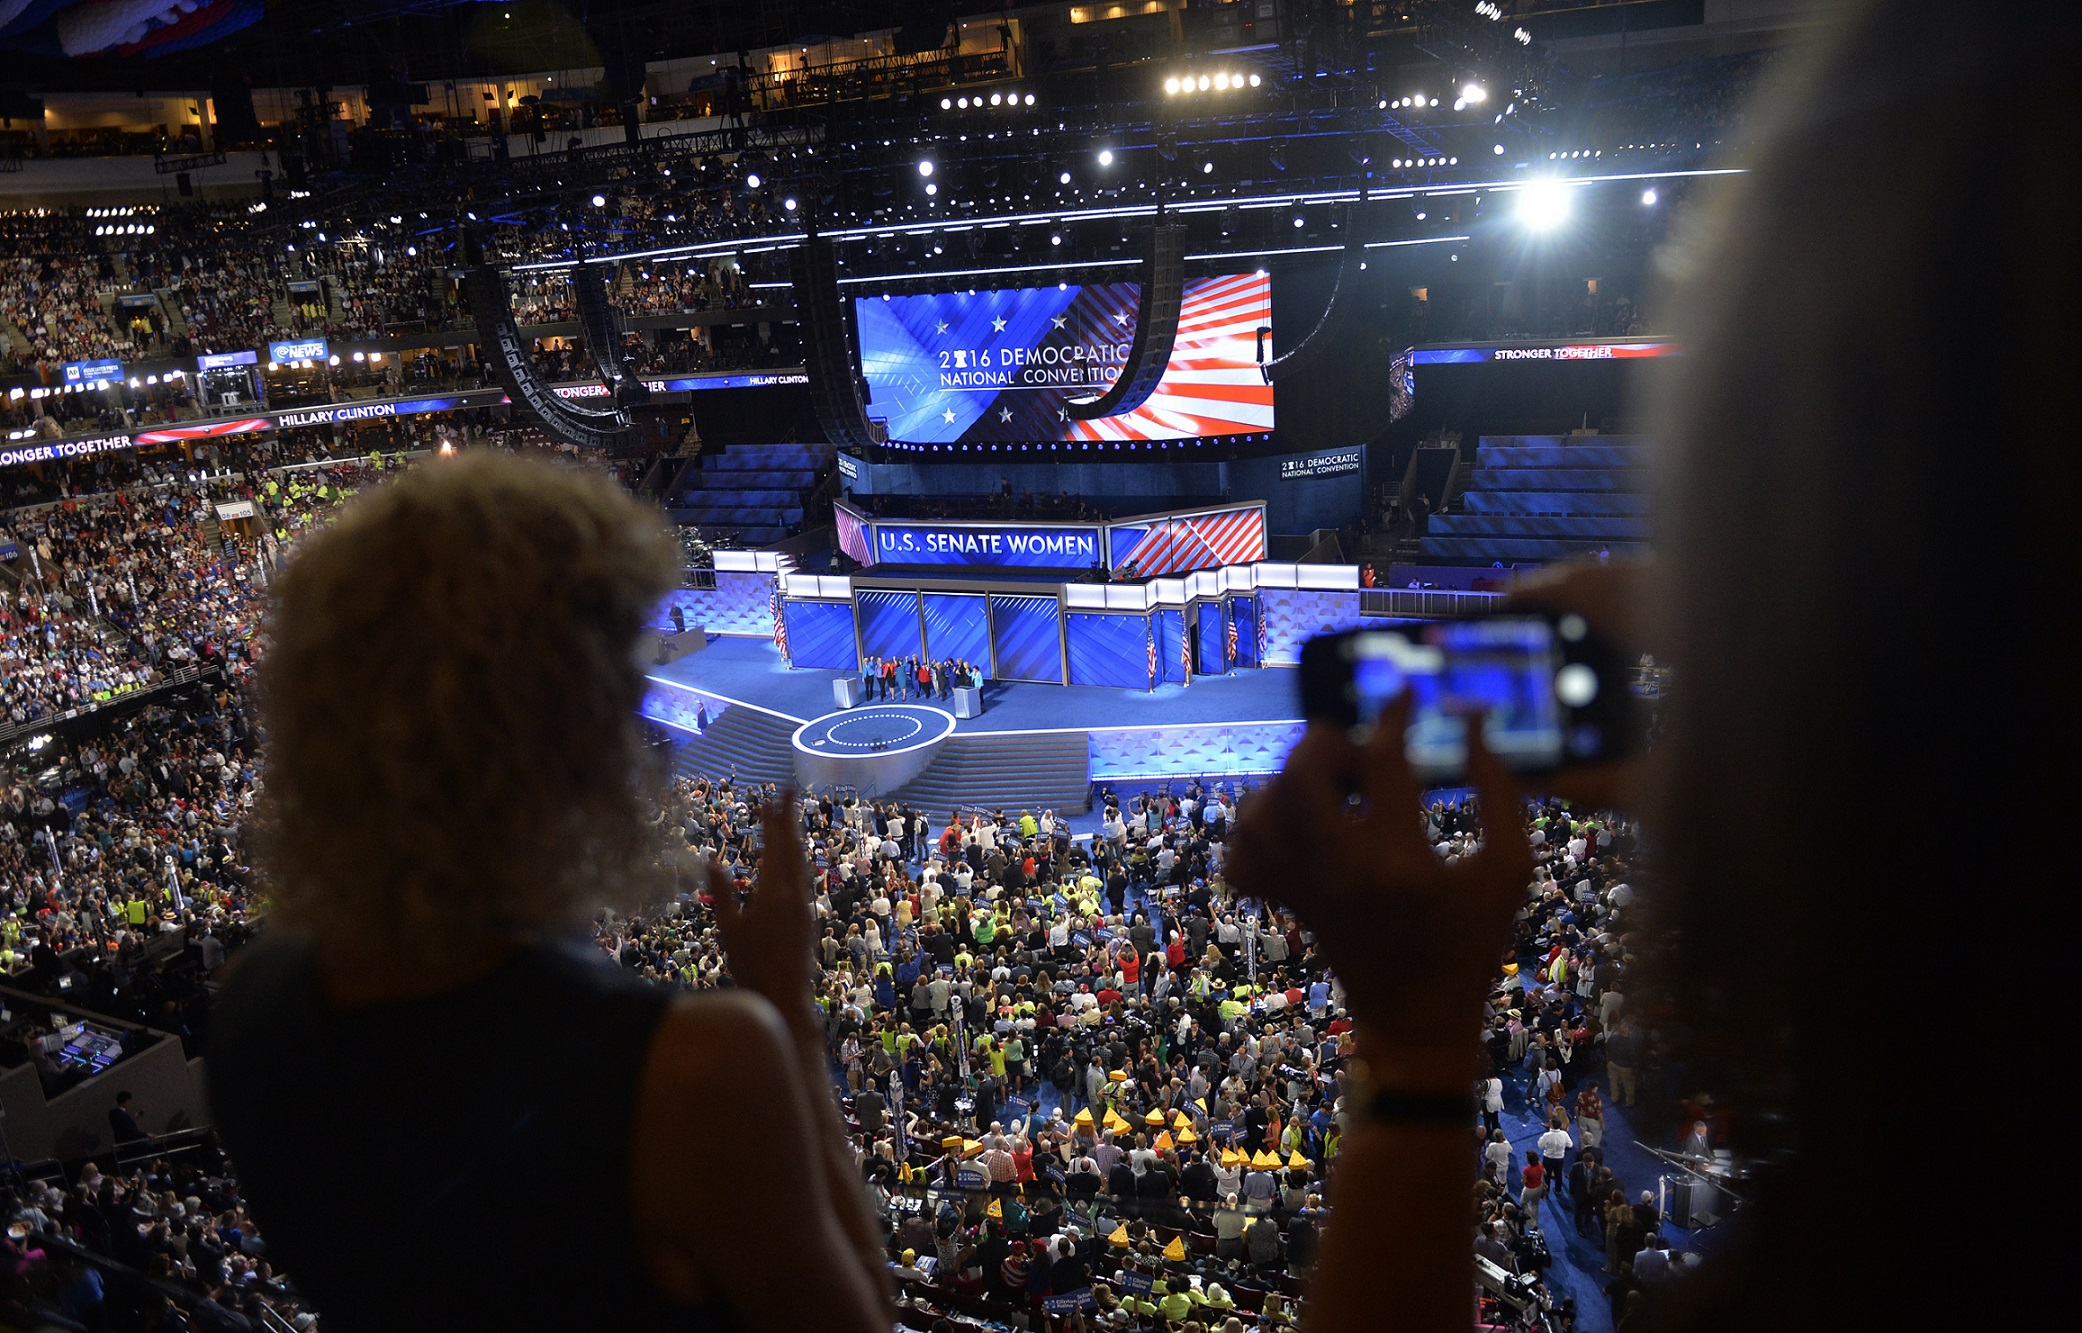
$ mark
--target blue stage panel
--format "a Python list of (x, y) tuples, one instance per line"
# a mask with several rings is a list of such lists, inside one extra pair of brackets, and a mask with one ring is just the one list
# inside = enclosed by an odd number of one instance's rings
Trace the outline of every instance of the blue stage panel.
[(1227, 670), (1225, 639), (1225, 622), (1220, 602), (1201, 602), (1198, 607), (1198, 670), (1205, 674), (1221, 674)]
[(1184, 683), (1188, 677), (1185, 648), (1183, 611), (1174, 609), (1159, 609), (1154, 615), (1159, 662), (1163, 681), (1174, 683)]
[(1151, 687), (1148, 620), (1141, 614), (1070, 612), (1066, 620), (1070, 684), (1145, 689)]
[(1060, 607), (1055, 597), (991, 596), (990, 612), (997, 656), (995, 676), (1000, 679), (1061, 683), (1063, 678), (1060, 636)]
[(919, 593), (878, 589), (857, 590), (855, 597), (859, 622), (861, 651), (868, 656), (900, 659), (919, 654), (921, 650), (919, 611)]
[(928, 593), (922, 595), (927, 653), (934, 661), (961, 660), (987, 668), (989, 663), (989, 624), (983, 595)]
[(1258, 641), (1258, 606), (1255, 597), (1231, 597), (1229, 601), (1229, 614), (1235, 629), (1235, 651), (1233, 665), (1241, 667), (1256, 667), (1261, 665)]
[(854, 633), (853, 608), (850, 603), (783, 600), (783, 613), (788, 639), (789, 661), (795, 667), (847, 670), (857, 669), (858, 663)]

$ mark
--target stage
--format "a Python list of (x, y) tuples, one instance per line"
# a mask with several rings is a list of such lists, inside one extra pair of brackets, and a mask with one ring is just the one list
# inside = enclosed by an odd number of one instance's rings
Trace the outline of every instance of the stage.
[[(1242, 669), (1145, 690), (992, 681), (984, 686), (985, 709), (980, 717), (954, 720), (931, 765), (903, 783), (876, 790), (943, 804), (1049, 804), (1079, 808), (1090, 784), (1262, 775), (1276, 771), (1301, 731), (1295, 671), (1289, 667)], [(798, 761), (797, 730), (837, 712), (832, 682), (855, 672), (787, 667), (768, 638), (715, 636), (704, 650), (652, 669), (644, 714), (685, 739), (689, 767), (728, 767), (756, 780), (833, 782), (832, 768)], [(915, 692), (909, 703), (947, 710), (945, 701), (921, 699)]]

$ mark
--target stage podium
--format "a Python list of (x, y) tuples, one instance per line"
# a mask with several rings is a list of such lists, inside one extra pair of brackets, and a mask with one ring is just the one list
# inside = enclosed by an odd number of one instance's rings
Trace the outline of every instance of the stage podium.
[(840, 709), (849, 709), (859, 706), (863, 701), (863, 683), (859, 675), (849, 674), (835, 678), (832, 682), (835, 706)]
[(975, 718), (980, 716), (985, 709), (981, 689), (977, 687), (957, 687), (952, 692), (953, 713), (958, 718)]

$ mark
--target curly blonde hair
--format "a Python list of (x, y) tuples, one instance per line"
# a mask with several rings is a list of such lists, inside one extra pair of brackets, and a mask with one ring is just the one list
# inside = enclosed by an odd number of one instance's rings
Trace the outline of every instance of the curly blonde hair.
[(637, 710), (645, 685), (637, 651), (651, 609), (677, 579), (677, 550), (657, 517), (602, 477), (504, 454), (476, 451), (423, 466), (349, 504), (331, 528), (306, 540), (278, 584), (259, 697), (268, 751), (260, 829), (270, 911), (342, 961), (452, 961), (478, 957), (485, 945), (571, 929), (603, 904), (626, 904), (640, 897), (651, 856), (643, 799), (646, 767)]

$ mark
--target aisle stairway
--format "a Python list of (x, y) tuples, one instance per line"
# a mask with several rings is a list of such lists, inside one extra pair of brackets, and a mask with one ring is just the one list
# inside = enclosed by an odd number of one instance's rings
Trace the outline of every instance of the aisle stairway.
[(1015, 817), (1020, 810), (1054, 809), (1059, 815), (1087, 808), (1090, 783), (1088, 738), (1083, 732), (1038, 734), (976, 733), (951, 736), (931, 766), (893, 794), (940, 819), (957, 806), (1003, 807)]
[(798, 723), (745, 706), (732, 706), (711, 722), (703, 735), (683, 741), (675, 751), (674, 770), (682, 776), (720, 779), (734, 774), (739, 782), (794, 783), (792, 736)]
[(162, 288), (154, 290), (159, 300), (169, 340), (187, 337), (188, 328), (176, 294), (172, 289)]
[(1645, 437), (1592, 436), (1485, 436), (1478, 444), (1473, 472), (1457, 509), (1432, 517), (1418, 557), (1428, 563), (1481, 564), (1555, 560), (1607, 550), (1616, 555), (1644, 552), (1654, 532), (1648, 473), (1653, 443)]
[(697, 525), (712, 537), (727, 537), (750, 547), (781, 541), (803, 521), (805, 498), (822, 471), (831, 464), (834, 450), (826, 444), (733, 444), (718, 453), (703, 454), (698, 469), (689, 469), (679, 481), (680, 491), (667, 505), (674, 522)]

